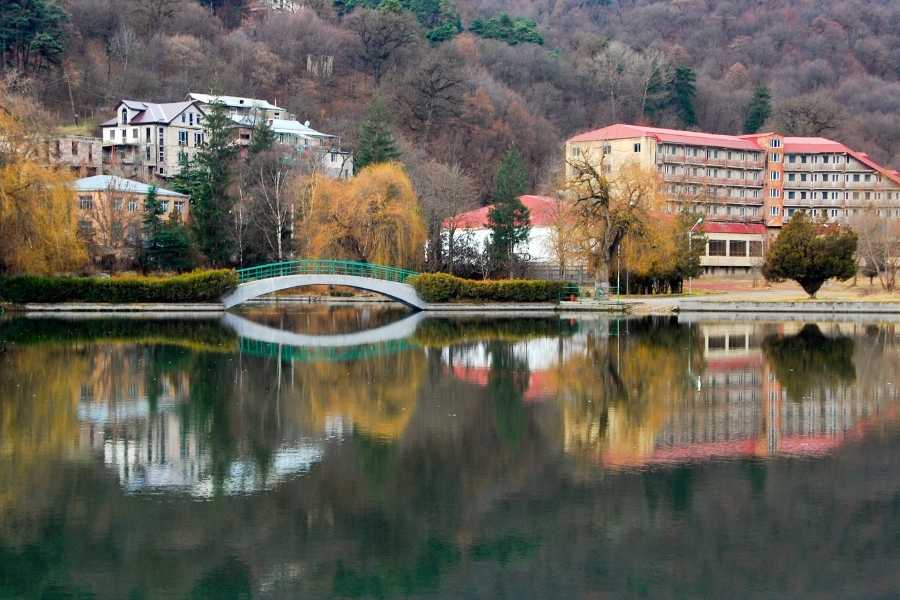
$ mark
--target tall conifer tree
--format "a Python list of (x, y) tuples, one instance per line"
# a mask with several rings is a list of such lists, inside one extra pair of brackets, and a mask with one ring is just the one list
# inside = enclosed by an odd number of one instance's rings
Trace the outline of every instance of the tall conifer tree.
[(361, 125), (358, 146), (354, 158), (354, 172), (357, 173), (368, 165), (393, 161), (400, 157), (400, 153), (397, 148), (382, 106), (380, 102), (376, 100), (371, 105), (365, 120)]
[(743, 131), (747, 134), (757, 133), (761, 128), (770, 115), (771, 109), (771, 99), (769, 89), (764, 85), (760, 84), (754, 91), (754, 95), (748, 107)]
[(513, 146), (503, 157), (497, 170), (492, 198), (494, 204), (488, 214), (488, 222), (491, 233), (489, 248), (489, 254), (495, 269), (505, 270), (511, 275), (514, 257), (513, 252), (517, 244), (527, 241), (530, 230), (530, 215), (528, 210), (522, 203), (519, 197), (528, 190), (528, 173), (523, 159), (517, 148)]

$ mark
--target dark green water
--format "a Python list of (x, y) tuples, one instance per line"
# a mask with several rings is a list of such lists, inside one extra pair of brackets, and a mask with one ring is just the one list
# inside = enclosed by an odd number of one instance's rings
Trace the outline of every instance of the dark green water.
[[(316, 307), (290, 309), (256, 308), (235, 324), (216, 320), (10, 319), (0, 321), (0, 597), (5, 598), (892, 598), (900, 597), (900, 332), (894, 323), (741, 322), (535, 318), (407, 320), (396, 310)], [(302, 348), (278, 343), (283, 332), (330, 337)]]

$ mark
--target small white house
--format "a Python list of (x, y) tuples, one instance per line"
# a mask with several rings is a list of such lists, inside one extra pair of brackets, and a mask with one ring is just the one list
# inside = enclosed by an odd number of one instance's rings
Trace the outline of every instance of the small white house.
[[(528, 261), (536, 263), (556, 263), (553, 251), (553, 227), (560, 217), (560, 200), (546, 196), (524, 195), (519, 198), (523, 205), (529, 210), (531, 227), (528, 240), (516, 247), (515, 252)], [(488, 222), (488, 214), (493, 206), (489, 205), (448, 218), (442, 223), (442, 229), (445, 235), (452, 235), (457, 239), (462, 235), (468, 235), (475, 244), (478, 251), (483, 251), (490, 239), (491, 233)]]

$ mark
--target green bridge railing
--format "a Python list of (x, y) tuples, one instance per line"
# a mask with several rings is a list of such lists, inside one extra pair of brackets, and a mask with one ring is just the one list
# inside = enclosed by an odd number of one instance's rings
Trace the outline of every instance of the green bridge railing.
[(271, 263), (237, 270), (240, 283), (281, 276), (311, 274), (347, 275), (365, 277), (403, 283), (408, 278), (419, 273), (414, 271), (400, 268), (363, 262), (325, 259), (306, 259)]

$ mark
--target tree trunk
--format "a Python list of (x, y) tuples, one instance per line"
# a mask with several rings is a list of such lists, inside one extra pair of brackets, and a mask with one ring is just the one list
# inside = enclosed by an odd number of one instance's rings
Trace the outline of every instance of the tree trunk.
[(595, 270), (594, 285), (596, 299), (605, 299), (609, 297), (609, 277), (610, 269), (608, 263), (600, 260)]

